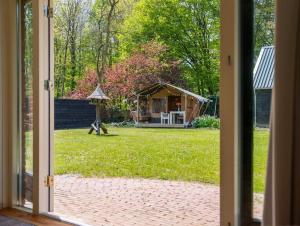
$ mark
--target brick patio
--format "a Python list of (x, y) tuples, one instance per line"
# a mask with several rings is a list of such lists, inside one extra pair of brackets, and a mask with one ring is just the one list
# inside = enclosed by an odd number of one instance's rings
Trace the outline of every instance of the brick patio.
[[(109, 178), (82, 178), (78, 176), (70, 175), (63, 176), (56, 176), (55, 181), (55, 213), (70, 219), (75, 219), (86, 224), (98, 226), (102, 225), (109, 226), (127, 226), (136, 225), (143, 226), (174, 225), (187, 226), (191, 225), (204, 226), (215, 226), (219, 225), (219, 186), (197, 183), (141, 179)], [(256, 199), (260, 203), (263, 197), (257, 194)], [(256, 214), (260, 214), (262, 208), (255, 208)]]

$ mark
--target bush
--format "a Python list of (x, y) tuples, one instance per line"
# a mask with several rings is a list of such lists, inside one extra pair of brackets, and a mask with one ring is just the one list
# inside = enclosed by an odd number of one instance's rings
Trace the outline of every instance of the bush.
[(108, 124), (112, 127), (128, 128), (133, 127), (135, 126), (135, 123), (132, 121), (122, 121), (124, 122), (114, 123), (113, 123)]
[(219, 129), (220, 127), (220, 119), (212, 116), (206, 115), (199, 117), (195, 119), (192, 123), (192, 126), (195, 128), (214, 128)]

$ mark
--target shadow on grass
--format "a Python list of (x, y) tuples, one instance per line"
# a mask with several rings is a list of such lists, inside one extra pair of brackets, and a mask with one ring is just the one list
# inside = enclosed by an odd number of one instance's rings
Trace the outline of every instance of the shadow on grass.
[(102, 137), (116, 137), (120, 135), (116, 134), (100, 134), (102, 135), (97, 135), (95, 136)]

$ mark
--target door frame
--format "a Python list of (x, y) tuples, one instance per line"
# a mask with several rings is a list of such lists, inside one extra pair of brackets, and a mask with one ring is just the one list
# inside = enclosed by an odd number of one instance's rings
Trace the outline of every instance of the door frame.
[[(2, 69), (3, 67), (2, 63), (3, 53), (2, 46), (0, 46), (0, 210), (3, 206), (3, 77)], [(4, 33), (2, 28), (3, 28), (2, 20), (1, 15), (3, 12), (0, 8), (0, 35)], [(2, 43), (2, 38), (0, 37), (0, 43)]]
[[(33, 203), (33, 208), (29, 211), (35, 214), (47, 213), (52, 207), (53, 188), (45, 186), (49, 175), (53, 175), (51, 166), (53, 143), (53, 126), (50, 124), (54, 122), (53, 113), (53, 90), (49, 82), (53, 77), (53, 71), (49, 65), (53, 63), (53, 56), (49, 55), (49, 51), (53, 46), (52, 34), (48, 35), (49, 26), (51, 29), (52, 23), (48, 24), (50, 20), (47, 13), (46, 7), (48, 3), (52, 4), (52, 0), (31, 0), (33, 17), (33, 108)], [(4, 207), (9, 207), (20, 208), (19, 195), (19, 178), (21, 166), (20, 156), (21, 150), (20, 142), (21, 136), (21, 122), (20, 117), (21, 113), (20, 102), (20, 78), (22, 70), (22, 55), (21, 42), (22, 38), (21, 33), (22, 27), (20, 10), (21, 4), (30, 0), (6, 0), (7, 4), (11, 4), (9, 15), (11, 19), (10, 25), (11, 35), (13, 38), (5, 40), (15, 47), (10, 51), (12, 55), (10, 62), (11, 69), (15, 69), (6, 74), (15, 75), (5, 79), (9, 80), (9, 84), (12, 88), (8, 90), (7, 97), (7, 105), (11, 104), (11, 108), (5, 106), (6, 111), (5, 120), (8, 124), (7, 127), (13, 129), (7, 133), (11, 138), (8, 148), (13, 153), (9, 157), (10, 166), (5, 167), (8, 171), (7, 175), (10, 179), (7, 192), (8, 202)], [(51, 40), (50, 45), (48, 41)], [(13, 91), (18, 90), (18, 92)]]
[(238, 85), (237, 81), (238, 73), (238, 47), (237, 43), (238, 37), (238, 26), (237, 22), (238, 14), (237, 12), (238, 0), (221, 0), (221, 40), (220, 77), (220, 116), (221, 120), (220, 137), (220, 195), (220, 225), (229, 226), (237, 225), (236, 220), (235, 208), (237, 201), (237, 187), (236, 183), (237, 175), (235, 168), (237, 167), (237, 152), (238, 142), (237, 138), (238, 118), (237, 120), (238, 111), (237, 107), (238, 103)]
[[(238, 163), (237, 159), (238, 147), (238, 127), (239, 123), (238, 114), (238, 85), (237, 81), (238, 69), (238, 16), (237, 12), (238, 0), (221, 0), (221, 78), (220, 82), (221, 100), (220, 104), (221, 128), (221, 225), (235, 225), (236, 219), (237, 193), (238, 189), (237, 182), (237, 170)], [(44, 14), (44, 6), (48, 4), (47, 0), (33, 0), (34, 19), (34, 26), (36, 30), (34, 37), (34, 88), (36, 92), (34, 96), (34, 124), (35, 128), (34, 137), (34, 171), (35, 175), (34, 180), (34, 188), (35, 192), (33, 213), (38, 214), (48, 212), (51, 207), (49, 193), (51, 197), (51, 189), (44, 187), (44, 180), (52, 171), (49, 164), (52, 160), (51, 151), (51, 147), (53, 150), (53, 135), (44, 132), (49, 125), (48, 119), (54, 117), (50, 112), (50, 117), (46, 117), (49, 113), (48, 93), (44, 89), (44, 80), (48, 80), (49, 70), (48, 64), (52, 59), (48, 52), (49, 47), (47, 43), (48, 38), (47, 31), (49, 28), (47, 23), (48, 19)], [(17, 126), (12, 122), (16, 116), (17, 108), (15, 105), (17, 99), (16, 95), (8, 95), (11, 101), (5, 101), (4, 123), (3, 128), (7, 133), (4, 138), (4, 146), (5, 154), (11, 163), (3, 166), (6, 172), (2, 174), (6, 178), (3, 180), (8, 180), (9, 176), (14, 179), (16, 166), (14, 162), (16, 155), (9, 156), (7, 150), (15, 150), (15, 139), (9, 137), (18, 137), (16, 131)], [(12, 202), (4, 201), (4, 206), (13, 206), (15, 202), (13, 197), (15, 182), (10, 181), (3, 190), (4, 197)], [(9, 11), (10, 15), (5, 19), (11, 27), (9, 31), (12, 37), (16, 37), (14, 30), (15, 12), (10, 6)], [(9, 62), (10, 68), (5, 73), (11, 75), (17, 74), (17, 71), (13, 69), (16, 65)], [(12, 49), (7, 52), (14, 51), (15, 47), (14, 38), (10, 39), (6, 38)], [(13, 78), (10, 82), (5, 81), (9, 87), (14, 87), (15, 81)], [(6, 4), (14, 6), (14, 1), (6, 0)], [(13, 61), (15, 55), (11, 52), (9, 60)], [(7, 94), (13, 94), (11, 90), (2, 90)], [(49, 147), (50, 144), (50, 152), (44, 150), (44, 146)], [(4, 16), (1, 9), (0, 9), (0, 17)], [(53, 48), (53, 42), (49, 48)], [(11, 78), (3, 78), (9, 81)], [(53, 75), (53, 71), (49, 73)]]
[(53, 62), (53, 58), (49, 52), (53, 46), (53, 35), (48, 31), (52, 31), (52, 25), (51, 20), (48, 15), (49, 11), (46, 8), (52, 6), (52, 0), (32, 0), (33, 8), (33, 32), (34, 30), (33, 41), (34, 42), (33, 51), (33, 125), (35, 129), (33, 132), (33, 171), (34, 175), (33, 182), (33, 213), (35, 214), (48, 213), (52, 209), (53, 187), (46, 186), (47, 177), (53, 175), (52, 159), (53, 147), (53, 135), (54, 137), (52, 122), (54, 125), (53, 108), (53, 91), (51, 83), (53, 76), (53, 70), (51, 65)]
[(221, 225), (243, 225), (247, 226), (256, 225), (260, 225), (260, 223), (255, 221), (252, 216), (253, 212), (253, 107), (254, 103), (253, 92), (253, 75), (254, 25), (253, 20), (254, 8), (254, 4), (253, 0), (221, 0), (221, 65), (220, 94), (221, 138), (221, 195), (220, 199), (221, 205)]

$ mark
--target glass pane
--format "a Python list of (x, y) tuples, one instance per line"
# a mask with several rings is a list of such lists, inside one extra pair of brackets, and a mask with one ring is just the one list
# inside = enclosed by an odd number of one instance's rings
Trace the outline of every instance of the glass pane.
[(22, 179), (21, 186), (21, 205), (25, 207), (32, 208), (33, 169), (33, 94), (33, 77), (32, 73), (33, 55), (33, 40), (32, 7), (32, 3), (28, 2), (22, 6), (22, 34), (21, 38), (22, 42), (22, 76), (21, 74), (22, 95), (21, 100), (22, 98), (22, 121), (21, 162)]
[[(137, 1), (69, 0), (56, 0), (54, 8), (55, 92), (54, 169), (55, 173), (54, 196), (54, 213), (69, 219), (76, 218), (88, 225), (204, 225), (215, 226), (220, 225), (219, 218), (220, 191), (219, 186), (220, 140), (219, 97), (220, 21), (218, 0), (174, 0), (170, 1), (156, 0)], [(86, 100), (91, 94), (93, 101)], [(107, 17), (112, 12), (113, 17)], [(117, 5), (110, 5), (113, 1)]]
[(255, 111), (254, 118), (255, 124), (254, 137), (253, 170), (254, 187), (253, 204), (254, 202), (253, 215), (255, 219), (262, 219), (264, 197), (266, 173), (269, 138), (269, 125), (271, 105), (271, 100), (273, 84), (275, 53), (274, 40), (275, 26), (275, 0), (255, 0), (255, 20), (256, 18), (255, 27), (255, 55), (254, 83)]

